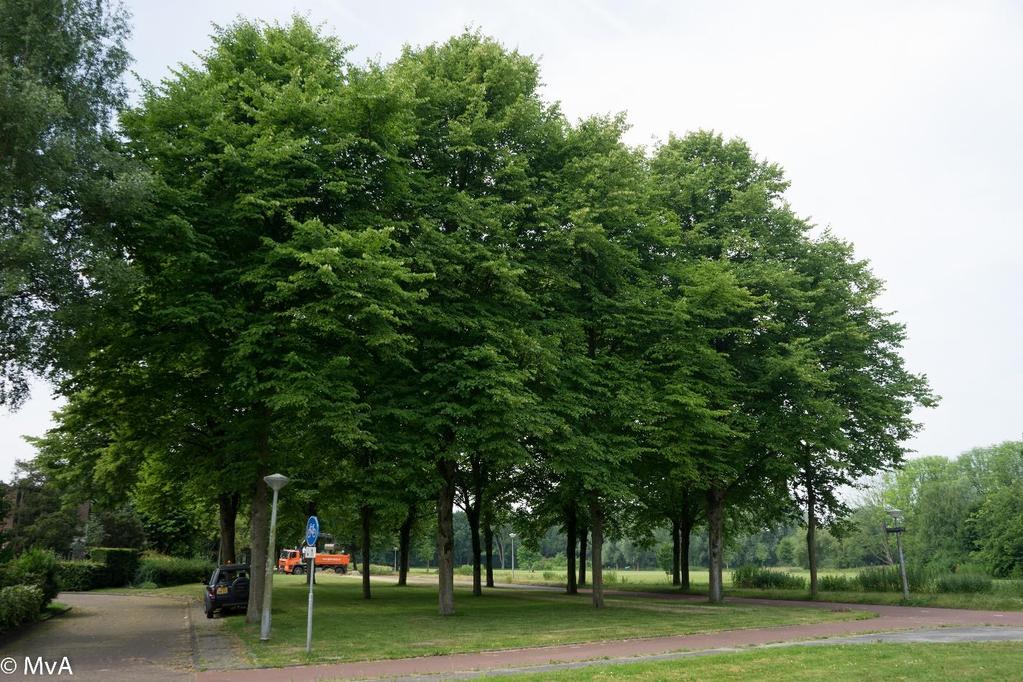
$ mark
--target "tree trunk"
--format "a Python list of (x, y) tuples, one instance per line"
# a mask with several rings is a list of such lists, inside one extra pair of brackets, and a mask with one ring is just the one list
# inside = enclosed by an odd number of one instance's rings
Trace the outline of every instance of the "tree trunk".
[(681, 548), (680, 544), (680, 525), (678, 520), (674, 518), (671, 521), (672, 549), (672, 563), (671, 567), (672, 575), (672, 584), (675, 586), (681, 586), (680, 555)]
[(223, 493), (218, 496), (220, 540), (219, 549), (219, 563), (224, 564), (236, 564), (236, 522), (238, 509), (240, 502), (240, 497), (238, 493)]
[(482, 552), (482, 546), (480, 532), (480, 509), (479, 498), (477, 498), (476, 504), (472, 505), (466, 504), (466, 516), (470, 529), (471, 550), (473, 571), (472, 575), (473, 583), (472, 590), (473, 596), (482, 596), (482, 564), (481, 560)]
[(807, 529), (806, 538), (810, 576), (810, 599), (816, 599), (818, 592), (816, 529), (816, 505), (815, 492), (810, 475), (806, 473), (805, 482), (807, 497)]
[(592, 492), (590, 499), (590, 518), (592, 538), (591, 542), (592, 562), (592, 600), (594, 607), (601, 609), (604, 605), (604, 601), (602, 577), (602, 543), (603, 539), (602, 532), (603, 517), (601, 503), (597, 494)]
[(586, 585), (586, 565), (588, 528), (583, 526), (579, 535), (579, 574), (577, 586), (581, 587)]
[(439, 611), (440, 615), (453, 615), (455, 611), (453, 589), (454, 553), (453, 509), (455, 494), (456, 463), (446, 458), (437, 463), (442, 482), (438, 494), (438, 504), (437, 509), (438, 521), (437, 538)]
[(372, 510), (369, 506), (363, 505), (360, 510), (361, 532), (362, 578), (362, 595), (364, 599), (371, 599), (370, 570), (370, 535)]
[(406, 517), (400, 528), (399, 535), (399, 569), (398, 586), (407, 586), (407, 577), (409, 568), (411, 531), (415, 518), (415, 506), (409, 506)]
[(690, 573), (689, 569), (690, 557), (690, 538), (692, 531), (693, 522), (689, 519), (684, 519), (680, 526), (680, 589), (685, 590), (690, 589)]
[(495, 586), (494, 579), (494, 564), (493, 560), (494, 540), (494, 535), (493, 528), (490, 522), (486, 521), (484, 524), (484, 540), (486, 556), (486, 586), (491, 588)]
[(578, 594), (576, 578), (576, 563), (575, 559), (576, 555), (577, 531), (577, 515), (574, 501), (566, 510), (566, 520), (565, 524), (566, 532), (567, 587), (567, 594)]
[(262, 479), (262, 472), (256, 478), (251, 504), (250, 521), (250, 584), (246, 623), (259, 623), (261, 619), (266, 573), (267, 552), (269, 529), (270, 504), (269, 497), (270, 489)]
[(707, 515), (710, 571), (709, 582), (709, 600), (714, 603), (721, 603), (723, 599), (723, 573), (724, 491), (720, 489), (713, 489), (707, 492)]

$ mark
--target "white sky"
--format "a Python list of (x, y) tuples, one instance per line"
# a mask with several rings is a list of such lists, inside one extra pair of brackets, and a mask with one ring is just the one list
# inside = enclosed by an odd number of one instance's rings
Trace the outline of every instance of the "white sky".
[[(404, 45), (442, 41), (470, 25), (540, 59), (547, 98), (560, 101), (570, 118), (626, 110), (633, 125), (629, 141), (644, 145), (671, 132), (708, 128), (746, 139), (758, 154), (784, 166), (793, 185), (788, 195), (796, 210), (852, 242), (889, 286), (883, 301), (909, 329), (905, 354), (912, 370), (927, 373), (943, 404), (919, 415), (926, 427), (911, 445), (919, 453), (953, 456), (970, 447), (1021, 437), (1023, 392), (1023, 203), (1020, 199), (1023, 149), (1023, 3), (918, 1), (837, 3), (804, 2), (534, 2), (320, 2), (127, 0), (136, 27), (131, 46), (139, 76), (156, 80), (209, 45), (210, 22), (225, 24), (237, 16), (285, 20), (294, 12), (305, 14), (356, 47), (354, 58), (392, 60)], [(43, 386), (19, 413), (0, 416), (0, 478), (9, 474), (14, 460), (33, 454), (19, 436), (44, 432), (54, 405)]]

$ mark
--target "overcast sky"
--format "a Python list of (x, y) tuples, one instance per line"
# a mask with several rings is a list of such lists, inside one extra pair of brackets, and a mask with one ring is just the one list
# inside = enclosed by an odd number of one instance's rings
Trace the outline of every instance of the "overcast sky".
[[(139, 76), (156, 81), (209, 45), (210, 23), (227, 24), (239, 15), (281, 21), (297, 11), (355, 46), (354, 58), (391, 61), (404, 45), (441, 41), (471, 25), (540, 60), (547, 98), (559, 101), (570, 118), (625, 110), (632, 124), (629, 142), (647, 145), (674, 132), (705, 128), (746, 139), (760, 156), (783, 165), (793, 185), (788, 196), (797, 211), (852, 242), (889, 286), (882, 302), (909, 328), (905, 353), (911, 370), (928, 374), (943, 403), (918, 415), (925, 427), (911, 445), (918, 453), (952, 456), (971, 447), (1020, 438), (1023, 427), (1023, 199), (1023, 3), (1013, 2), (725, 2), (403, 2), (155, 1), (128, 1), (135, 27), (131, 47)], [(43, 385), (20, 413), (0, 415), (0, 476), (8, 475), (14, 460), (33, 454), (20, 435), (43, 433), (54, 405)]]

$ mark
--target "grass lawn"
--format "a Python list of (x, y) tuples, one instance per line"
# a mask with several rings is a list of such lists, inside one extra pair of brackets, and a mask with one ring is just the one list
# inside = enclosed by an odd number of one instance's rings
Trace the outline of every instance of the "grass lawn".
[(374, 584), (372, 601), (362, 600), (358, 580), (331, 575), (319, 576), (315, 594), (313, 654), (304, 654), (307, 589), (303, 577), (277, 575), (275, 579), (272, 642), (258, 642), (258, 625), (246, 625), (241, 617), (229, 617), (226, 626), (241, 637), (254, 664), (268, 666), (313, 662), (379, 659), (665, 635), (694, 633), (870, 617), (869, 613), (732, 605), (719, 606), (623, 597), (607, 598), (607, 609), (593, 609), (587, 596), (572, 597), (555, 593), (504, 590), (491, 592), (482, 598), (474, 598), (467, 589), (456, 588), (456, 616), (444, 618), (437, 615), (436, 587), (417, 585), (401, 588), (381, 581)]
[(500, 679), (517, 682), (555, 680), (561, 682), (597, 680), (674, 681), (700, 680), (707, 681), (749, 679), (784, 682), (825, 679), (829, 682), (862, 682), (868, 680), (913, 680), (928, 681), (961, 680), (999, 680), (1018, 679), (1023, 668), (1023, 648), (1017, 643), (994, 643), (934, 644), (876, 644), (772, 648), (734, 654), (713, 655), (647, 663), (593, 666), (571, 670), (509, 676)]

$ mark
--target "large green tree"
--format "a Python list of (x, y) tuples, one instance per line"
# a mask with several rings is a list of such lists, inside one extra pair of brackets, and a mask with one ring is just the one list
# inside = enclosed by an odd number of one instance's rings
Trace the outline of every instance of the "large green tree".
[(110, 224), (136, 205), (140, 187), (137, 176), (127, 170), (118, 153), (112, 118), (126, 98), (122, 78), (129, 60), (125, 47), (128, 31), (124, 10), (104, 0), (1, 0), (0, 5), (0, 403), (16, 407), (27, 396), (29, 376), (65, 368), (71, 363), (66, 344), (96, 293), (96, 283), (118, 259)]
[(241, 22), (216, 32), (213, 46), (196, 67), (185, 66), (158, 86), (149, 86), (139, 107), (123, 117), (132, 152), (150, 168), (158, 185), (153, 208), (137, 225), (126, 247), (145, 279), (138, 292), (140, 348), (179, 348), (176, 368), (216, 389), (217, 408), (222, 418), (234, 485), (249, 501), (253, 577), (248, 618), (257, 620), (261, 609), (267, 540), (268, 490), (261, 478), (275, 469), (302, 468), (310, 449), (296, 446), (296, 431), (310, 432), (309, 442), (335, 444), (321, 456), (341, 457), (347, 448), (365, 447), (371, 436), (365, 422), (375, 360), (401, 350), (401, 327), (416, 298), (410, 276), (393, 252), (394, 221), (380, 208), (401, 178), (390, 163), (404, 116), (390, 81), (382, 73), (363, 73), (346, 63), (344, 48), (299, 18), (284, 26)]

